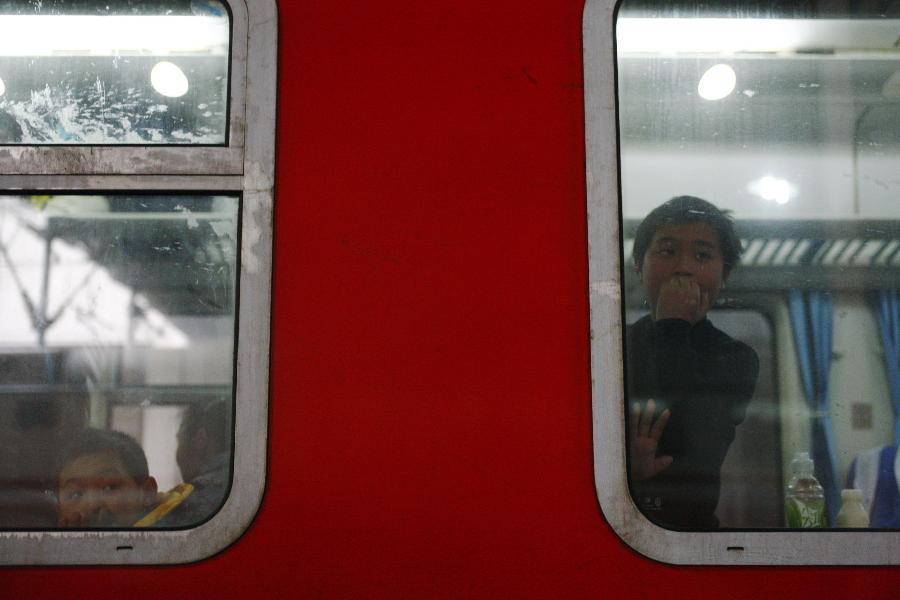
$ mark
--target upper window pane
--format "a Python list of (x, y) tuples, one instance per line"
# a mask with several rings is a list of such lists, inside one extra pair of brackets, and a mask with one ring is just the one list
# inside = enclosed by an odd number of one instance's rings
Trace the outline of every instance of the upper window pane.
[(0, 144), (43, 145), (184, 145), (188, 144), (221, 145), (227, 142), (230, 20), (226, 6), (217, 0), (198, 0), (40, 1), (0, 1)]

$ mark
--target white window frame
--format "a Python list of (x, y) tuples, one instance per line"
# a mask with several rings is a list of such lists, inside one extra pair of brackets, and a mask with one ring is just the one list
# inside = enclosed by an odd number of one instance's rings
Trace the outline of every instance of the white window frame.
[(900, 564), (900, 538), (895, 531), (745, 531), (683, 532), (667, 530), (652, 523), (635, 506), (628, 489), (626, 470), (621, 267), (622, 263), (620, 195), (616, 78), (615, 25), (617, 0), (587, 0), (583, 16), (586, 135), (586, 173), (589, 252), (589, 280), (594, 470), (596, 491), (604, 517), (621, 539), (638, 552), (652, 559), (673, 564), (778, 565), (868, 564)]
[(228, 144), (224, 146), (0, 146), (0, 191), (37, 190), (44, 192), (155, 190), (172, 193), (202, 191), (240, 194), (241, 200), (240, 290), (235, 378), (234, 460), (231, 492), (221, 510), (210, 520), (194, 528), (175, 531), (144, 529), (106, 532), (32, 531), (0, 531), (0, 565), (53, 564), (168, 564), (194, 562), (213, 555), (237, 540), (251, 523), (261, 503), (265, 484), (268, 406), (276, 92), (277, 9), (275, 0), (223, 0), (230, 8), (232, 24)]

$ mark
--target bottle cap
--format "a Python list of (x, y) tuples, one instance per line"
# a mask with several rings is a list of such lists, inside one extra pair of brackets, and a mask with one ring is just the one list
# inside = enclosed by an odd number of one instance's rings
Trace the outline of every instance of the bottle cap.
[(792, 463), (792, 468), (796, 473), (806, 475), (812, 475), (814, 468), (814, 461), (809, 456), (809, 452), (797, 452)]
[(841, 492), (841, 497), (843, 501), (851, 500), (862, 501), (862, 491), (858, 489), (852, 488), (854, 489), (843, 489)]

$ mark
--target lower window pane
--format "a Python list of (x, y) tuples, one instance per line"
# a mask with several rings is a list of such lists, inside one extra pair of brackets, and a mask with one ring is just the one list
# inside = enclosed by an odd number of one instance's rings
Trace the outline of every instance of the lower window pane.
[(24, 195), (0, 197), (0, 373), (0, 527), (7, 529), (185, 527), (207, 520), (224, 502), (230, 483), (238, 256), (239, 198), (235, 195)]

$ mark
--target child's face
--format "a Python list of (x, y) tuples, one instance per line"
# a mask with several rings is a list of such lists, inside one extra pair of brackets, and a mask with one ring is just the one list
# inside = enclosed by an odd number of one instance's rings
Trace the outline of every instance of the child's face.
[(155, 495), (155, 481), (151, 478), (144, 482), (138, 482), (126, 471), (119, 458), (114, 453), (99, 453), (81, 456), (65, 466), (60, 473), (59, 486), (59, 508), (58, 523), (60, 527), (130, 527), (147, 512)]
[(693, 323), (701, 320), (715, 301), (724, 285), (724, 263), (718, 234), (710, 224), (700, 222), (661, 226), (655, 233), (638, 269), (643, 289), (655, 319), (668, 318), (681, 318)]

